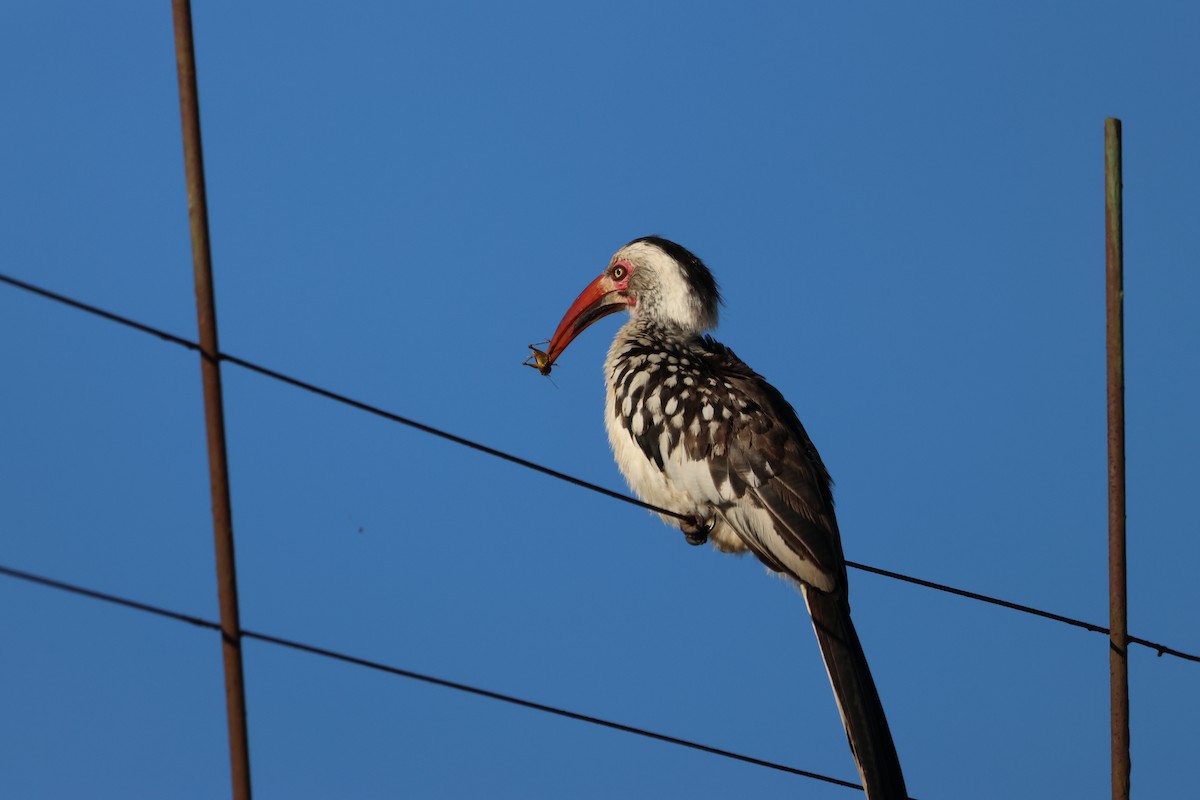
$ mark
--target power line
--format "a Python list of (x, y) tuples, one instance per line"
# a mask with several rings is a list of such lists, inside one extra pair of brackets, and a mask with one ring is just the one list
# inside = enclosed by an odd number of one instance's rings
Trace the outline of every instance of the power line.
[[(661, 514), (688, 521), (687, 516), (640, 500), (503, 451), (397, 414), (227, 353), (218, 353), (217, 358), (263, 376), (394, 422), (401, 424), (609, 497)], [(1052, 620), (1108, 636), (1109, 628), (1051, 612), (908, 575), (847, 560), (848, 567), (904, 582)], [(159, 338), (199, 353), (199, 345), (195, 342), (160, 329), (12, 277), (0, 272), (0, 282)], [(1200, 656), (1142, 638), (1130, 636), (1129, 641), (1155, 650), (1159, 656), (1168, 655), (1199, 663)]]
[(801, 769), (629, 725), (520, 698), (513, 696), (415, 672), (270, 635), (243, 630), (242, 636), (320, 656), (350, 663), (391, 674), (515, 705), (692, 749), (758, 766), (854, 789), (863, 790), (859, 784)]
[(111, 594), (91, 589), (2, 565), (0, 565), (0, 574), (30, 583), (141, 611), (196, 626), (220, 631), (220, 624), (209, 620)]
[[(483, 444), (397, 414), (287, 375), (227, 353), (218, 353), (217, 360), (230, 363), (272, 379), (360, 410), (476, 450), (575, 485), (642, 508), (686, 521), (692, 521), (687, 515), (668, 510)], [(199, 352), (199, 345), (195, 342), (160, 329), (0, 273), (0, 281), (20, 289), (159, 338), (188, 349)]]
[[(509, 704), (699, 751), (753, 765), (861, 791), (862, 787), (856, 783), (677, 737), (450, 680), (409, 670), (277, 636), (243, 629), (240, 633), (242, 637), (381, 672)], [(222, 630), (220, 623), (168, 609), (2, 565), (0, 574), (30, 583), (216, 631)]]
[[(1109, 635), (1109, 629), (1102, 626), (1029, 606), (887, 570), (847, 560), (847, 566), (863, 571), (947, 593), (1060, 622), (1089, 631)], [(1156, 651), (1158, 656), (1169, 655), (1195, 662), (1200, 662), (1200, 656), (1184, 652), (1165, 645), (1130, 635), (1127, 641), (1142, 645)]]

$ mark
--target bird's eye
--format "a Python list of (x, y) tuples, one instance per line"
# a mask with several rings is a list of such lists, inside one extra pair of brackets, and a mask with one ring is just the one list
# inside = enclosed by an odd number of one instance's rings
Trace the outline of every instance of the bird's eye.
[(617, 281), (623, 280), (627, 274), (627, 270), (625, 266), (619, 264), (614, 266), (611, 272), (612, 278)]

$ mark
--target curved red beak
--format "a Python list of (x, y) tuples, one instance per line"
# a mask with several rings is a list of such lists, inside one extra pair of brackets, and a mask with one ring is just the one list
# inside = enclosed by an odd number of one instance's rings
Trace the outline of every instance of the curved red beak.
[(606, 272), (589, 284), (570, 306), (553, 335), (545, 352), (538, 350), (531, 345), (533, 363), (525, 362), (536, 368), (544, 375), (549, 375), (555, 361), (567, 347), (582, 331), (601, 318), (626, 308), (630, 303), (629, 297), (621, 293), (611, 277)]

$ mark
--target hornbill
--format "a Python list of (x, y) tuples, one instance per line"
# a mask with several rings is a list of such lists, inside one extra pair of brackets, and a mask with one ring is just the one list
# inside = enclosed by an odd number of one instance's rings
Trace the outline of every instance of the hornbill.
[(628, 309), (629, 319), (617, 332), (604, 365), (607, 387), (605, 423), (617, 464), (633, 491), (647, 503), (681, 514), (687, 521), (663, 514), (664, 521), (679, 526), (691, 544), (711, 541), (721, 552), (752, 553), (770, 569), (792, 580), (804, 596), (853, 754), (869, 800), (907, 798), (902, 771), (879, 696), (849, 612), (847, 576), (828, 471), (793, 409), (779, 392), (726, 347), (704, 333), (718, 324), (719, 289), (709, 269), (689, 249), (652, 235), (636, 239), (618, 250), (603, 273), (588, 285), (567, 311), (544, 352), (534, 349), (533, 365), (546, 375), (571, 341), (591, 324), (612, 313)]

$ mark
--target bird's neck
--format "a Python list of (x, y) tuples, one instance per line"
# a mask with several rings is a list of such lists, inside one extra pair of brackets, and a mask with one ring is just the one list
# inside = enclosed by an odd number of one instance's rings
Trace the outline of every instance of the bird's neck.
[(610, 348), (606, 362), (606, 371), (611, 382), (618, 374), (627, 374), (631, 371), (659, 364), (695, 363), (703, 348), (700, 336), (694, 332), (656, 320), (633, 318), (618, 331)]
[(660, 345), (665, 349), (686, 349), (699, 342), (703, 331), (698, 331), (691, 327), (653, 317), (643, 316), (634, 316), (618, 331), (617, 338), (636, 342), (644, 340)]

